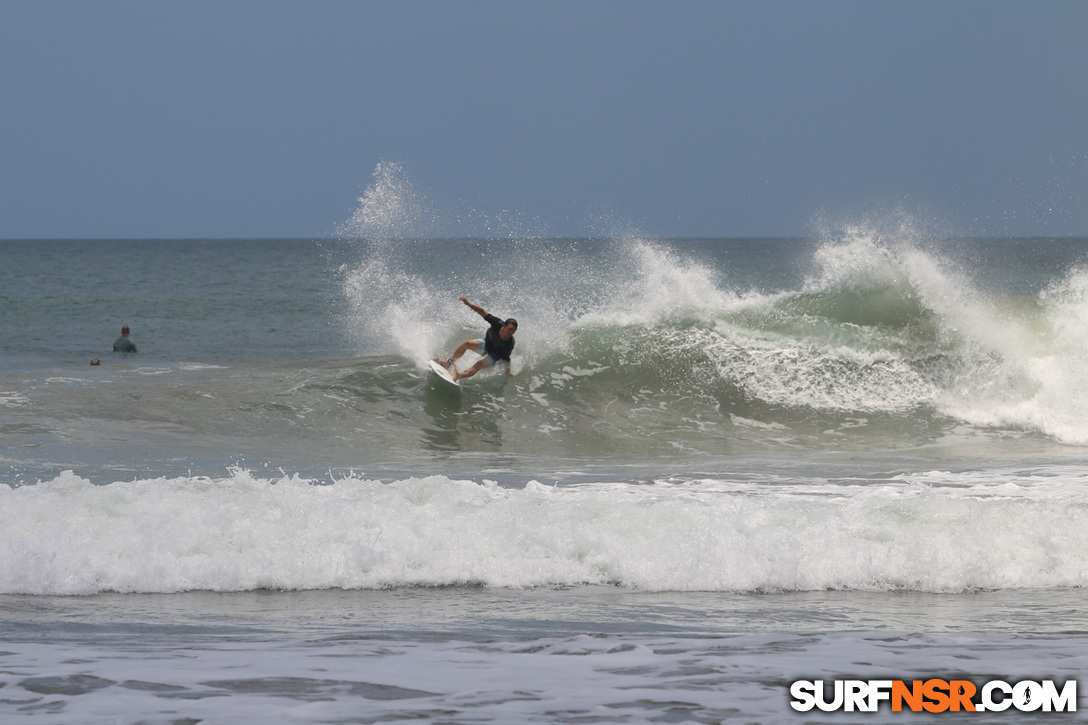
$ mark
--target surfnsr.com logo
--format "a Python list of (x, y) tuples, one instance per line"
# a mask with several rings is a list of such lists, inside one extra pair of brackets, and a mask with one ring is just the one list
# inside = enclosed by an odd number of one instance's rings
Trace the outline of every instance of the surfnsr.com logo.
[(1077, 708), (1077, 682), (1069, 679), (1059, 688), (1053, 680), (1009, 682), (997, 680), (987, 682), (980, 687), (968, 680), (929, 679), (908, 681), (900, 680), (835, 680), (829, 689), (822, 680), (799, 680), (790, 685), (791, 707), (796, 711), (807, 712), (815, 708), (822, 711), (877, 712), (882, 703), (888, 703), (892, 712), (910, 711), (915, 712), (999, 712), (1011, 709), (1023, 712), (1075, 712)]

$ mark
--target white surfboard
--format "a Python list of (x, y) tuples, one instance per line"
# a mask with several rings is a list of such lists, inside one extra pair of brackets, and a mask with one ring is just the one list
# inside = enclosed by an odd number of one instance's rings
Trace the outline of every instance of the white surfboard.
[(435, 361), (430, 359), (429, 363), (432, 370), (437, 376), (446, 382), (456, 387), (460, 387), (459, 383), (453, 379), (449, 371), (444, 367)]

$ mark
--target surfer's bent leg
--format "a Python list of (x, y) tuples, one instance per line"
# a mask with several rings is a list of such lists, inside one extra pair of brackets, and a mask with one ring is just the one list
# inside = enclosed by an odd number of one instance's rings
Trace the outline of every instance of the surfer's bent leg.
[(448, 368), (467, 351), (470, 349), (477, 351), (481, 348), (484, 340), (476, 339), (467, 340), (460, 344), (453, 354), (448, 359), (436, 358), (436, 362)]
[(462, 378), (467, 378), (472, 376), (481, 370), (493, 364), (493, 361), (490, 355), (485, 354), (482, 358), (475, 363), (472, 367), (462, 372), (458, 371), (454, 368), (452, 372), (452, 377), (456, 381)]

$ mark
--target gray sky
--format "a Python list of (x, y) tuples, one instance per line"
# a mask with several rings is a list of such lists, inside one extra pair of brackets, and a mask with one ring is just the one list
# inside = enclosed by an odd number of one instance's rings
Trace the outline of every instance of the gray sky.
[(183, 2), (2, 0), (0, 9), (0, 238), (103, 237), (304, 237), (330, 235), (353, 214), (379, 163), (396, 164), (438, 220), (433, 229), (458, 236), (491, 231), (563, 236), (611, 233), (613, 224), (655, 236), (794, 236), (811, 234), (816, 224), (903, 209), (958, 235), (1088, 235), (1088, 2), (1077, 0), (715, 2), (618, 0), (382, 1), (187, 0)]

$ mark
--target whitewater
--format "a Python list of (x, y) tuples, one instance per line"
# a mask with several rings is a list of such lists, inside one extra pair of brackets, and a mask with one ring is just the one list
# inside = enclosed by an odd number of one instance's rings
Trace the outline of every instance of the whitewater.
[(68, 473), (39, 485), (0, 490), (4, 526), (0, 581), (7, 594), (88, 595), (104, 592), (150, 592), (351, 589), (452, 586), (514, 587), (605, 585), (648, 591), (782, 592), (836, 589), (946, 592), (1083, 586), (1088, 573), (1087, 490), (1082, 469), (997, 470), (971, 476), (936, 472), (895, 476), (883, 481), (753, 478), (549, 485), (531, 481), (522, 488), (436, 476), (384, 482), (351, 477), (321, 483), (303, 479), (259, 480), (242, 470), (229, 477), (143, 480), (100, 486)]

